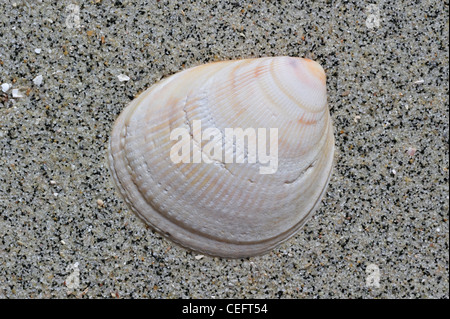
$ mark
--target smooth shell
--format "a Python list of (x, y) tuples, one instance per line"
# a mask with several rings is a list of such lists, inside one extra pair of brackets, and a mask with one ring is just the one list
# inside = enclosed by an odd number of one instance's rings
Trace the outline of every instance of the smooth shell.
[[(113, 178), (120, 192), (132, 211), (158, 232), (185, 247), (210, 255), (235, 258), (252, 256), (267, 252), (295, 234), (317, 207), (325, 191), (332, 169), (334, 146), (333, 129), (327, 105), (325, 73), (320, 65), (309, 59), (286, 57), (273, 57), (211, 63), (191, 68), (173, 75), (149, 88), (126, 107), (115, 123), (110, 140), (108, 159)], [(185, 128), (193, 136), (192, 153), (200, 152), (206, 141), (198, 141), (198, 132), (193, 132), (193, 120), (200, 120), (202, 132), (207, 128), (217, 128), (222, 132), (227, 128), (255, 128), (278, 128), (278, 168), (274, 174), (260, 174), (260, 163), (226, 163), (217, 159), (210, 163), (174, 163), (170, 157), (171, 148), (177, 141), (169, 139), (174, 128)], [(225, 153), (234, 151), (225, 148)]]

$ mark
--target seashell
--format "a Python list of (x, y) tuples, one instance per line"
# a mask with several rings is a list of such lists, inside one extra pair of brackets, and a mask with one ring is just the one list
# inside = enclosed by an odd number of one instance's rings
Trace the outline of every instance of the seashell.
[[(238, 258), (266, 253), (295, 234), (317, 208), (326, 189), (332, 169), (334, 150), (333, 128), (327, 105), (325, 73), (321, 66), (312, 60), (292, 57), (270, 57), (264, 58), (217, 62), (194, 67), (175, 74), (154, 85), (131, 102), (116, 120), (110, 140), (108, 158), (111, 173), (119, 191), (133, 212), (156, 231), (188, 249), (215, 256)], [(238, 127), (246, 134), (239, 136)], [(257, 148), (257, 161), (253, 153)], [(177, 130), (186, 134), (174, 134)]]

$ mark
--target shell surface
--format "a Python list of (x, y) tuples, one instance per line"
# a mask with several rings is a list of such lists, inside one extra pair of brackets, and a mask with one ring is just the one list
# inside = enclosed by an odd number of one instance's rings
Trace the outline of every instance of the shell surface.
[[(119, 191), (133, 212), (158, 232), (185, 247), (214, 256), (237, 258), (261, 254), (269, 251), (296, 233), (317, 207), (326, 189), (332, 169), (334, 150), (334, 134), (327, 103), (325, 72), (320, 65), (308, 59), (285, 57), (274, 57), (210, 63), (191, 68), (170, 76), (149, 88), (127, 106), (116, 121), (111, 134), (108, 157), (111, 173)], [(264, 139), (266, 156), (276, 145), (276, 168), (270, 173), (260, 171), (264, 164), (251, 162), (250, 152), (255, 143), (255, 134), (260, 128), (268, 133), (257, 141)], [(245, 152), (239, 153), (237, 138), (226, 145), (226, 128), (253, 128), (246, 137)], [(202, 135), (208, 128), (224, 134), (213, 141), (223, 145), (223, 153), (206, 151), (206, 145), (213, 140), (213, 136)], [(181, 153), (182, 162), (173, 161), (173, 145), (188, 146), (190, 154)], [(189, 133), (191, 140), (171, 139), (171, 132), (180, 128)], [(277, 145), (273, 144), (268, 132), (277, 128)], [(238, 162), (236, 154), (244, 154), (244, 163)], [(226, 155), (231, 155), (233, 162), (225, 161)]]

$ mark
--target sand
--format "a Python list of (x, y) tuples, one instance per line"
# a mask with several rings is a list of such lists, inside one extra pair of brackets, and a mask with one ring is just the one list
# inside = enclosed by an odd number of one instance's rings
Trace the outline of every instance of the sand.
[[(377, 1), (371, 7), (367, 1), (350, 2), (324, 1), (313, 4), (286, 0), (273, 5), (266, 1), (191, 1), (55, 1), (7, 0), (0, 3), (0, 84), (5, 84), (0, 91), (0, 298), (449, 298), (449, 240), (449, 137), (448, 98), (449, 54), (449, 7), (442, 1)], [(330, 109), (335, 128), (336, 145), (335, 166), (328, 190), (317, 212), (298, 234), (275, 250), (263, 256), (233, 260), (202, 256), (179, 247), (149, 229), (130, 211), (114, 188), (106, 161), (107, 143), (114, 119), (134, 97), (160, 79), (189, 67), (212, 61), (279, 55), (307, 57), (317, 61), (326, 69)]]

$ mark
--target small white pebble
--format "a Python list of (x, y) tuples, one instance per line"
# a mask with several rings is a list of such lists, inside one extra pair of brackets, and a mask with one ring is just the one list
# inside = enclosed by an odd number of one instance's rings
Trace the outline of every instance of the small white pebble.
[(362, 117), (358, 115), (354, 117), (354, 122), (357, 123), (358, 123), (358, 122), (361, 118)]
[(56, 192), (52, 194), (55, 196), (56, 197), (60, 194)]
[(392, 169), (391, 172), (393, 175), (396, 175), (396, 170), (394, 169)]
[(64, 240), (59, 241), (61, 242), (61, 244), (65, 245), (66, 244)]
[(52, 180), (50, 182), (51, 185), (55, 185), (56, 183), (56, 181)]
[(416, 84), (420, 84), (425, 82), (423, 81), (425, 80), (422, 79), (418, 80), (414, 82)]
[(199, 260), (203, 258), (205, 256), (203, 255), (196, 255), (194, 258), (197, 260)]
[(103, 207), (104, 205), (104, 201), (100, 199), (97, 199), (97, 204), (99, 207)]
[(37, 54), (40, 54), (41, 53), (41, 49), (39, 48), (37, 48), (33, 51)]
[(43, 81), (43, 76), (41, 75), (36, 76), (33, 80), (33, 83), (38, 86), (40, 86), (41, 85)]
[(22, 98), (23, 96), (23, 94), (18, 90), (20, 89), (14, 89), (13, 88), (12, 93), (13, 98)]
[(407, 151), (407, 154), (411, 156), (414, 156), (417, 150), (416, 148), (409, 147)]
[(441, 229), (439, 227), (435, 229), (437, 230), (435, 231), (440, 232)]
[(116, 77), (118, 78), (120, 82), (129, 81), (130, 79), (127, 75), (121, 74)]
[(2, 91), (6, 93), (11, 87), (11, 85), (7, 83), (4, 83), (1, 85)]

